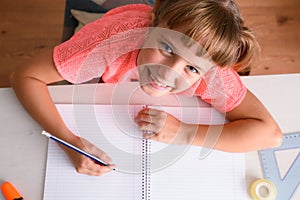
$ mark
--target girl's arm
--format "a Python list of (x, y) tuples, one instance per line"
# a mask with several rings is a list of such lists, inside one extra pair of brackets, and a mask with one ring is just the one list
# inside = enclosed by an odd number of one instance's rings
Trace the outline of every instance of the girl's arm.
[[(17, 68), (11, 77), (11, 84), (17, 96), (24, 107), (34, 120), (36, 120), (42, 127), (46, 131), (90, 153), (100, 157), (105, 161), (110, 162), (110, 160), (106, 154), (87, 141), (73, 134), (66, 126), (63, 121), (52, 100), (47, 87), (47, 84), (63, 80), (63, 79), (56, 69), (52, 58), (53, 52), (48, 50), (30, 61)], [(105, 167), (97, 165), (91, 160), (69, 149), (62, 147), (68, 155), (79, 173), (94, 175), (101, 175), (102, 173), (110, 171), (113, 167)]]
[(155, 140), (168, 143), (173, 143), (190, 144), (207, 147), (229, 152), (244, 152), (279, 146), (282, 139), (282, 132), (272, 117), (260, 101), (248, 90), (247, 93), (240, 105), (230, 112), (226, 113), (226, 117), (229, 121), (229, 123), (222, 125), (196, 125), (183, 123), (171, 115), (162, 111), (147, 109), (142, 110), (136, 117), (136, 121), (142, 130), (150, 130), (155, 132), (158, 134), (150, 135), (145, 134), (145, 137)]

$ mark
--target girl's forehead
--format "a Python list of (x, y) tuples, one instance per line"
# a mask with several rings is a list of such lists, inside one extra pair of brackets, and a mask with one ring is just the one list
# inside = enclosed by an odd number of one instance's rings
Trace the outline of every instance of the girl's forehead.
[(215, 64), (212, 60), (209, 55), (205, 50), (200, 44), (200, 43), (196, 41), (179, 31), (171, 29), (159, 27), (153, 27), (149, 32), (148, 42), (146, 42), (146, 46), (143, 47), (150, 48), (157, 48), (157, 42), (164, 42), (172, 49), (173, 53), (177, 55), (194, 65), (201, 67), (205, 72), (215, 66)]

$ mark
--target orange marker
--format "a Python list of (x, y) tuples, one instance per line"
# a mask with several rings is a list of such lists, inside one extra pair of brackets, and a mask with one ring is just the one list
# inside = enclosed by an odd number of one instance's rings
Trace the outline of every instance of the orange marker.
[(19, 193), (14, 187), (11, 183), (7, 182), (4, 182), (1, 187), (2, 191), (3, 194), (6, 199), (7, 200), (23, 200), (23, 198)]

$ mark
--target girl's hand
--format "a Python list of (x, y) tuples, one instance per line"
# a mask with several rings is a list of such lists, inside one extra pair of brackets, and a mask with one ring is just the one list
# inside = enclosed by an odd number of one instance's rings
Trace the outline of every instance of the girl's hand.
[[(89, 158), (80, 154), (80, 153), (76, 152), (73, 150), (61, 145), (61, 146), (67, 154), (72, 162), (77, 172), (83, 174), (94, 176), (99, 176), (103, 174), (111, 171), (115, 166), (116, 165), (111, 164), (108, 166), (103, 166), (95, 162)], [(75, 146), (86, 152), (87, 152), (99, 158), (107, 163), (111, 163), (111, 158), (104, 152), (85, 139), (78, 137), (74, 137), (75, 139), (71, 143)]]
[(191, 144), (195, 132), (192, 132), (193, 126), (182, 122), (170, 114), (163, 111), (149, 108), (145, 108), (140, 111), (135, 118), (135, 122), (136, 122), (140, 130), (147, 132), (148, 131), (153, 132), (153, 134), (144, 133), (144, 138), (155, 140), (161, 142), (167, 143), (182, 144)]

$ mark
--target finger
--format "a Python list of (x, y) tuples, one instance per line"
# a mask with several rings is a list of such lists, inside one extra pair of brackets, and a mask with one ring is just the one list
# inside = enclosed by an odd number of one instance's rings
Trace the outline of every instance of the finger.
[(93, 145), (92, 146), (90, 145), (89, 149), (87, 146), (89, 145), (86, 145), (86, 149), (87, 147), (86, 152), (87, 152), (103, 161), (107, 163), (111, 163), (112, 161), (112, 160), (105, 152), (101, 150), (97, 147)]
[(102, 160), (107, 163), (111, 163), (112, 161), (112, 160), (107, 154), (102, 151), (100, 151), (98, 150), (94, 155)]
[(153, 116), (158, 115), (163, 112), (165, 112), (160, 110), (149, 108), (145, 108), (143, 109), (138, 113), (141, 114), (150, 115)]
[(154, 139), (156, 138), (158, 134), (154, 132), (152, 132), (152, 134), (145, 133), (143, 134), (143, 138), (148, 139), (156, 140)]
[(111, 171), (113, 169), (98, 169), (94, 168), (96, 169), (78, 169), (77, 171), (78, 173), (87, 175), (92, 176), (100, 176)]
[(166, 112), (159, 110), (147, 108), (146, 108), (142, 110), (141, 110), (135, 118), (135, 122), (145, 122), (153, 124), (158, 123), (157, 125), (162, 126), (162, 122), (164, 122), (166, 120), (167, 114)]
[(143, 134), (148, 135), (152, 135), (156, 133), (153, 131), (148, 130), (144, 130), (143, 133)]
[(115, 168), (115, 165), (105, 166), (103, 166), (96, 164), (98, 166), (93, 170), (96, 174), (101, 175), (105, 173), (107, 173), (111, 171)]
[(105, 173), (107, 173), (111, 171), (115, 168), (115, 165), (104, 166), (97, 163), (95, 163), (92, 161), (88, 161), (88, 164), (84, 165), (85, 166), (81, 165), (76, 168), (76, 171), (79, 173), (88, 175), (93, 176), (100, 176)]
[(139, 130), (144, 131), (142, 132), (146, 131), (150, 131), (155, 132), (157, 131), (155, 125), (147, 122), (139, 122), (138, 125)]
[(150, 115), (144, 114), (139, 114), (135, 119), (135, 121), (138, 123), (143, 122), (146, 123), (144, 122), (148, 123), (152, 123), (152, 119)]
[(116, 167), (114, 166), (116, 165), (112, 164), (108, 166), (105, 166), (97, 164), (95, 164), (91, 170), (90, 168), (90, 173), (96, 175), (94, 176), (99, 176), (105, 173), (107, 173), (111, 171)]

